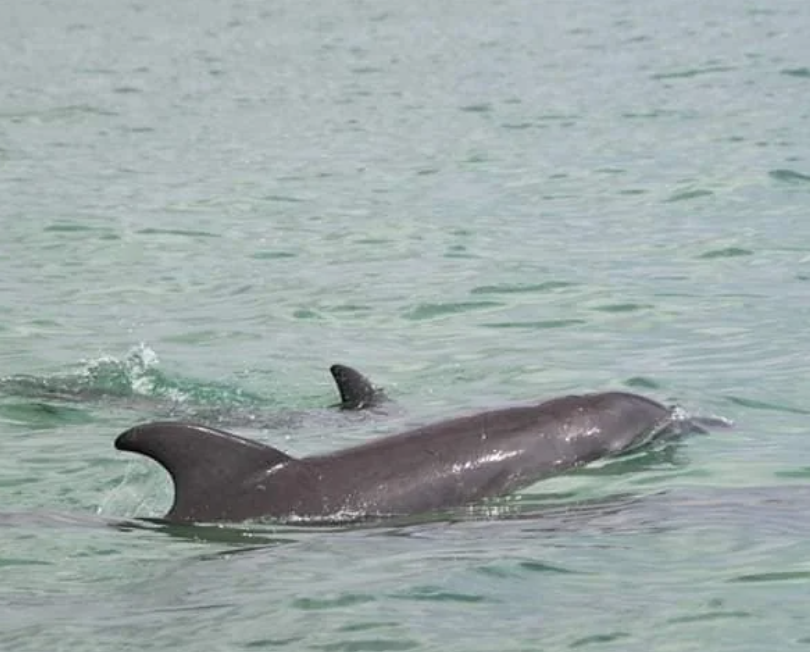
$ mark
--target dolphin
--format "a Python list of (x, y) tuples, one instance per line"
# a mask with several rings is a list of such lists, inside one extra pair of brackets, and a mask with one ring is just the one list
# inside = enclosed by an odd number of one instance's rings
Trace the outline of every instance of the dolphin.
[[(162, 419), (190, 421), (215, 427), (247, 427), (277, 430), (284, 428), (298, 427), (312, 418), (318, 417), (333, 426), (341, 425), (344, 418), (328, 418), (328, 412), (322, 409), (314, 410), (277, 410), (269, 411), (253, 406), (202, 406), (178, 404), (158, 417)], [(354, 368), (340, 364), (333, 364), (329, 369), (340, 395), (340, 402), (328, 406), (329, 411), (337, 409), (342, 413), (350, 412), (365, 413), (372, 412), (375, 416), (387, 415), (388, 409), (381, 409), (389, 400), (385, 392)]]
[[(20, 375), (0, 379), (0, 389), (5, 393), (20, 395), (43, 401), (54, 401), (70, 403), (104, 401), (109, 404), (118, 403), (129, 409), (148, 411), (166, 418), (186, 418), (208, 423), (235, 425), (255, 425), (264, 421), (266, 416), (257, 406), (199, 405), (158, 396), (136, 394), (123, 396), (111, 392), (104, 387), (87, 387), (78, 382), (70, 384), (69, 379), (55, 378), (41, 378), (33, 376)], [(356, 369), (342, 364), (333, 364), (329, 369), (340, 396), (340, 402), (329, 407), (347, 411), (360, 411), (376, 408), (388, 401), (387, 394)], [(53, 408), (45, 403), (38, 403), (43, 412)]]
[(186, 422), (155, 422), (135, 426), (116, 437), (115, 448), (145, 455), (162, 465), (171, 476), (175, 487), (174, 503), (164, 518), (171, 522), (233, 522), (264, 517), (295, 520), (354, 520), (421, 513), (459, 506), (513, 492), (537, 481), (602, 458), (619, 455), (656, 441), (695, 431), (705, 432), (702, 426), (724, 425), (721, 419), (687, 419), (679, 409), (667, 407), (648, 398), (622, 391), (565, 396), (526, 406), (509, 407), (443, 421), (330, 453), (297, 459), (273, 447), (217, 429)]

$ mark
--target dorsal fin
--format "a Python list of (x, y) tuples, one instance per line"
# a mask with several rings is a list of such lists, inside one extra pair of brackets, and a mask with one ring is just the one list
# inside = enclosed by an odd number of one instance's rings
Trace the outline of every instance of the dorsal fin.
[(341, 398), (340, 408), (346, 410), (358, 410), (373, 406), (386, 399), (382, 390), (375, 388), (369, 380), (358, 371), (348, 366), (340, 364), (335, 364), (330, 367), (330, 371), (338, 388)]
[(133, 427), (115, 438), (115, 447), (119, 450), (134, 452), (147, 456), (162, 465), (171, 475), (175, 490), (174, 505), (165, 517), (170, 520), (212, 520), (217, 516), (214, 505), (218, 504), (218, 496), (250, 475), (290, 461), (294, 459), (275, 448), (216, 429), (184, 422), (153, 422)]

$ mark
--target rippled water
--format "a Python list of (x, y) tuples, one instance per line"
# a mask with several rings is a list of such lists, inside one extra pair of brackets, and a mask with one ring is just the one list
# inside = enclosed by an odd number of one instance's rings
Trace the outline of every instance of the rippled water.
[[(808, 436), (810, 285), (810, 58), (807, 2), (460, 2), (82, 2), (35, 1), (7, 6), (0, 24), (0, 435), (0, 648), (12, 650), (555, 650), (805, 649), (810, 642), (807, 598), (810, 581), (810, 440)], [(159, 517), (172, 497), (161, 469), (112, 450), (116, 433), (177, 406), (262, 419), (238, 430), (297, 454), (329, 450), (437, 418), (515, 401), (604, 388), (623, 388), (736, 420), (737, 428), (538, 484), (514, 499), (467, 513), (368, 526), (317, 528), (302, 526), (170, 527), (138, 517)], [(325, 369), (336, 360), (358, 366), (396, 399), (391, 414), (366, 418), (328, 411), (336, 397)]]

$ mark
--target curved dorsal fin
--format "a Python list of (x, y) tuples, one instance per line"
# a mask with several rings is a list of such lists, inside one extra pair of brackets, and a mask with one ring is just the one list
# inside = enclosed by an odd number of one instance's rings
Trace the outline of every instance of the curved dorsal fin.
[(219, 497), (248, 476), (292, 460), (290, 456), (272, 447), (216, 429), (184, 422), (153, 422), (133, 427), (115, 438), (115, 447), (119, 450), (134, 452), (147, 456), (162, 465), (172, 477), (175, 489), (174, 505), (165, 517), (170, 520), (209, 520), (215, 516)]
[(341, 398), (340, 408), (346, 410), (359, 410), (373, 406), (386, 399), (381, 389), (375, 388), (369, 380), (358, 371), (348, 366), (340, 364), (335, 364), (330, 367), (330, 371), (338, 388)]

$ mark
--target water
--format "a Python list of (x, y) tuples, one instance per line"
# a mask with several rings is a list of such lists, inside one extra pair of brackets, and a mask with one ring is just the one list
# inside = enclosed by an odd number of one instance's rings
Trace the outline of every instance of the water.
[[(0, 404), (0, 648), (12, 650), (549, 650), (721, 650), (806, 649), (810, 497), (808, 325), (810, 321), (810, 161), (808, 155), (810, 76), (806, 2), (475, 2), (141, 3), (36, 1), (6, 5), (0, 25), (0, 375), (5, 379)], [(515, 401), (621, 387), (736, 420), (737, 429), (538, 484), (505, 504), (470, 515), (359, 527), (254, 526), (176, 528), (137, 519), (162, 515), (172, 491), (161, 469), (112, 450), (114, 435), (155, 413), (156, 400), (299, 416), (240, 431), (298, 454), (329, 450), (438, 418)], [(388, 390), (398, 407), (389, 417), (342, 420), (323, 408), (336, 400), (326, 368), (337, 361), (355, 365)], [(8, 379), (23, 375), (61, 390), (106, 394), (95, 400), (42, 400)]]

